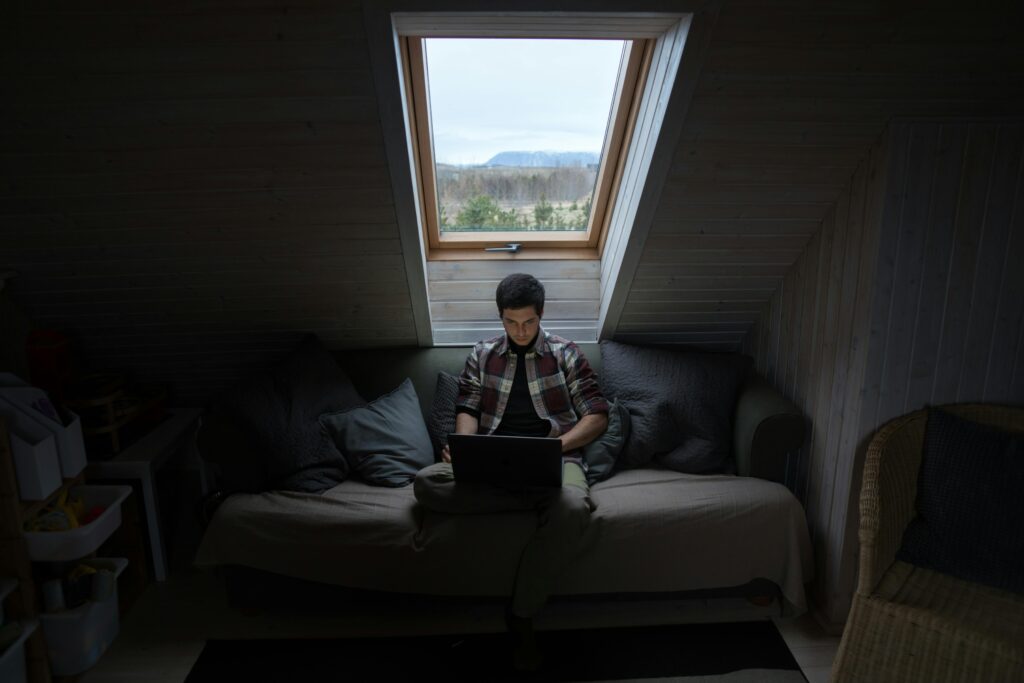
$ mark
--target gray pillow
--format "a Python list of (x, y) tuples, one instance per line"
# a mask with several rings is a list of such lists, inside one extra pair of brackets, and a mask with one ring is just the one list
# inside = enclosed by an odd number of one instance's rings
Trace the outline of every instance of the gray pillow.
[(363, 407), (321, 415), (320, 421), (333, 438), (338, 447), (345, 455), (353, 472), (369, 484), (381, 486), (400, 487), (410, 484), (418, 471), (434, 462), (430, 438), (423, 420), (418, 398), (412, 380), (407, 378), (398, 388)]
[(630, 429), (630, 418), (629, 411), (621, 401), (613, 401), (609, 403), (608, 426), (603, 434), (584, 448), (584, 460), (587, 465), (587, 476), (588, 484), (592, 485), (609, 477), (613, 473), (616, 461), (628, 438)]
[(345, 373), (315, 335), (306, 336), (295, 350), (273, 367), (262, 369), (221, 394), (207, 409), (200, 434), (200, 447), (203, 458), (218, 465), (222, 484), (227, 492), (243, 491), (258, 492), (272, 489), (311, 492), (319, 492), (343, 482), (349, 471), (347, 461), (321, 427), (318, 418), (323, 413), (365, 404)]
[(458, 377), (442, 371), (438, 373), (436, 387), (430, 414), (427, 423), (427, 428), (434, 450), (436, 460), (440, 462), (442, 450), (447, 443), (447, 435), (455, 431), (456, 412), (455, 403), (459, 392)]
[(603, 372), (603, 387), (608, 397), (624, 402), (628, 407), (631, 420), (631, 432), (620, 458), (620, 464), (627, 467), (641, 466), (655, 460), (668, 468), (683, 472), (700, 473), (727, 471), (732, 468), (732, 421), (738, 389), (751, 371), (752, 362), (749, 357), (731, 353), (710, 353), (635, 346), (606, 340), (600, 343)]

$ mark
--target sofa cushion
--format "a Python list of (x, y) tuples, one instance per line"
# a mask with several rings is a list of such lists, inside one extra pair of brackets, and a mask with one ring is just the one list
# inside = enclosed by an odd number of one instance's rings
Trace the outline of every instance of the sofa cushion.
[(916, 501), (917, 515), (906, 528), (897, 558), (909, 563), (1004, 590), (1024, 593), (1024, 536), (1019, 527), (1024, 515), (1024, 436), (975, 423), (938, 409), (930, 409), (928, 413)]
[(419, 400), (411, 380), (407, 378), (398, 388), (365, 406), (322, 415), (321, 422), (334, 439), (339, 449), (344, 452), (351, 468), (363, 480), (372, 485), (398, 487), (410, 484), (419, 470), (434, 462), (430, 439), (420, 411)]
[(604, 372), (603, 387), (607, 396), (623, 402), (629, 408), (631, 427), (630, 435), (620, 457), (620, 463), (627, 467), (637, 467), (656, 460), (668, 468), (682, 472), (701, 473), (731, 470), (732, 466), (732, 419), (739, 387), (751, 371), (751, 358), (737, 354), (695, 352), (636, 346), (603, 340), (600, 344)]
[(456, 415), (455, 402), (458, 395), (458, 377), (442, 371), (437, 373), (437, 381), (430, 413), (426, 426), (434, 449), (435, 460), (440, 461), (442, 451), (447, 442), (447, 435), (454, 432), (455, 428)]
[(608, 425), (604, 433), (584, 448), (584, 461), (587, 466), (587, 480), (590, 486), (611, 476), (614, 470), (617, 459), (629, 437), (630, 423), (629, 411), (621, 401), (613, 401), (609, 403)]
[(200, 438), (201, 453), (205, 459), (218, 464), (224, 487), (228, 492), (243, 491), (253, 492), (273, 489), (310, 492), (320, 492), (345, 480), (349, 470), (346, 460), (320, 425), (318, 418), (324, 412), (344, 409), (365, 403), (345, 374), (315, 335), (307, 335), (296, 349), (275, 366), (261, 370), (221, 394), (208, 408)]

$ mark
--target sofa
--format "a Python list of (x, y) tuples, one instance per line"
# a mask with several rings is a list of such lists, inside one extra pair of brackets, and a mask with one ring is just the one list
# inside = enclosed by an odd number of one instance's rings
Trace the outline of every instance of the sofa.
[[(790, 616), (806, 611), (804, 586), (812, 577), (812, 556), (804, 511), (784, 483), (787, 455), (802, 445), (807, 424), (797, 408), (752, 371), (743, 370), (725, 408), (729, 464), (723, 471), (695, 474), (668, 467), (669, 460), (623, 465), (590, 487), (595, 507), (581, 553), (558, 583), (552, 599), (625, 599), (666, 596), (756, 595), (778, 598), (772, 608)], [(443, 599), (497, 599), (511, 594), (519, 555), (537, 523), (534, 513), (446, 515), (425, 510), (415, 499), (412, 486), (373, 486), (350, 473), (344, 480), (321, 491), (265, 490), (237, 491), (223, 497), (210, 518), (195, 559), (196, 566), (224, 569), (237, 593), (267, 605), (267, 597), (290, 585), (308, 596), (426, 596)], [(424, 422), (431, 420), (441, 373), (459, 374), (469, 350), (465, 346), (344, 351), (333, 354), (338, 365), (364, 401), (386, 394), (408, 378), (415, 389)], [(224, 464), (223, 453), (234, 448), (234, 470), (247, 457), (217, 421), (206, 418), (200, 430), (200, 455), (218, 467)], [(605, 360), (612, 346), (579, 344), (605, 389)], [(704, 355), (690, 356), (690, 372), (701, 382)], [(638, 425), (655, 413), (631, 409)]]

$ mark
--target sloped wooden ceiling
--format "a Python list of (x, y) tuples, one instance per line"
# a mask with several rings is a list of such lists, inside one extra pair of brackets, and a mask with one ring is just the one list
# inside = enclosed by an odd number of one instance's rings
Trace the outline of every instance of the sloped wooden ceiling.
[[(0, 63), (5, 99), (0, 126), (0, 268), (19, 271), (8, 291), (38, 325), (66, 330), (91, 366), (132, 370), (142, 379), (172, 382), (183, 400), (200, 401), (235, 378), (291, 348), (304, 331), (316, 331), (334, 348), (416, 344), (417, 337), (360, 4), (330, 0), (214, 0), (173, 5), (155, 0), (56, 0), (8, 8), (0, 28)], [(1019, 15), (1014, 2), (971, 11), (951, 4), (920, 9), (883, 1), (759, 2), (724, 0), (652, 231), (616, 328), (621, 339), (739, 345), (786, 272), (893, 114), (980, 115), (1020, 113), (1023, 107)], [(690, 10), (665, 1), (645, 8)]]
[(993, 115), (1021, 112), (1024, 107), (1024, 59), (1019, 5), (1009, 3), (971, 11), (951, 5), (910, 8), (904, 3), (868, 2), (761, 2), (723, 1), (654, 223), (615, 332), (617, 338), (630, 341), (690, 343), (713, 348), (739, 348), (762, 314), (766, 302), (851, 179), (853, 172), (894, 115)]
[(0, 264), (18, 271), (10, 292), (39, 326), (60, 328), (71, 335), (83, 361), (96, 368), (132, 370), (139, 379), (172, 383), (180, 400), (201, 402), (233, 380), (289, 351), (306, 331), (316, 332), (332, 349), (417, 343), (359, 3), (330, 1), (220, 0), (177, 4), (157, 1), (106, 0), (99, 2), (20, 3), (4, 20), (3, 61), (5, 93), (0, 211)]

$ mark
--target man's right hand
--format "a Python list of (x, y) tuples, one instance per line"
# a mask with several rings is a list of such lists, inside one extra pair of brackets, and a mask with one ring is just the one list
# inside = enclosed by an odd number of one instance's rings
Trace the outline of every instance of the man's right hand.
[[(478, 433), (479, 419), (465, 412), (460, 412), (456, 414), (455, 432), (459, 434), (474, 434)], [(442, 451), (442, 460), (446, 463), (451, 463), (450, 447), (446, 444)]]

